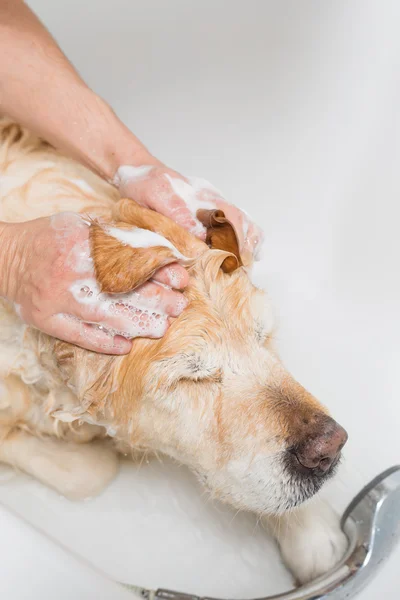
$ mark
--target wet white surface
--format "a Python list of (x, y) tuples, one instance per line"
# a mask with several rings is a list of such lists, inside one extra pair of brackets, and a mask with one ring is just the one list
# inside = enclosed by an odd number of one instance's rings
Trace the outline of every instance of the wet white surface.
[[(1, 553), (1, 582), (0, 587), (2, 596), (14, 600), (25, 600), (29, 598), (68, 600), (72, 598), (83, 598), (87, 600), (125, 600), (137, 597), (114, 582), (108, 580), (102, 574), (84, 563), (81, 559), (74, 556), (17, 516), (0, 505), (0, 518), (2, 539), (7, 541), (7, 551)], [(27, 576), (21, 577), (21, 569)]]
[[(340, 511), (361, 486), (380, 471), (400, 461), (399, 278), (399, 108), (400, 5), (394, 0), (380, 4), (371, 0), (329, 3), (250, 0), (243, 2), (164, 0), (96, 2), (34, 0), (30, 1), (90, 84), (112, 104), (122, 118), (158, 157), (177, 170), (207, 178), (233, 202), (247, 209), (266, 230), (264, 261), (255, 270), (255, 279), (269, 290), (278, 312), (280, 352), (295, 376), (330, 407), (333, 414), (349, 431), (346, 459), (336, 482), (325, 492)], [(147, 586), (165, 586), (212, 596), (249, 597), (282, 591), (291, 584), (274, 547), (252, 517), (209, 504), (186, 469), (154, 462), (139, 469), (125, 463), (117, 480), (100, 498), (74, 505), (20, 474), (0, 486), (0, 499), (110, 575)], [(361, 600), (398, 599), (400, 549), (362, 596)]]

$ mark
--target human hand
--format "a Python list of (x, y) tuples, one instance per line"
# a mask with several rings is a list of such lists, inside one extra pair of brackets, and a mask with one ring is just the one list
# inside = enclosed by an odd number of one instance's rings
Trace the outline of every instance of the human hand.
[(155, 166), (121, 166), (118, 170), (113, 182), (119, 189), (121, 196), (131, 198), (140, 204), (156, 211), (170, 218), (201, 239), (205, 239), (206, 235), (205, 228), (196, 217), (198, 209), (213, 209), (217, 208), (223, 211), (226, 217), (233, 225), (239, 240), (239, 244), (242, 255), (248, 255), (258, 259), (263, 239), (263, 235), (261, 229), (251, 221), (248, 215), (242, 210), (228, 203), (214, 186), (204, 179), (191, 177), (187, 178), (157, 162)]
[(144, 337), (161, 338), (168, 327), (168, 317), (177, 317), (186, 306), (186, 300), (182, 294), (159, 284), (182, 289), (188, 284), (188, 274), (184, 268), (174, 263), (162, 268), (154, 275), (153, 280), (122, 296), (101, 294), (96, 282), (89, 242), (89, 223), (80, 215), (73, 213), (62, 213), (49, 218), (41, 218), (23, 223), (1, 224), (0, 232), (1, 248), (1, 268), (0, 294), (12, 302), (23, 321), (52, 336), (91, 350), (108, 354), (124, 354), (129, 352), (132, 342), (125, 338)]

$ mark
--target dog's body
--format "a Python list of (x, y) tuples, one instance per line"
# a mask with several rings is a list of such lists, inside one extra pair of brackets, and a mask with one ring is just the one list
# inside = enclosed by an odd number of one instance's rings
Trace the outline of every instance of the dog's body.
[[(262, 292), (255, 289), (242, 267), (227, 275), (220, 268), (228, 253), (209, 249), (170, 221), (136, 206), (133, 202), (119, 202), (117, 190), (7, 119), (0, 120), (0, 221), (24, 221), (65, 211), (89, 213), (108, 221), (159, 231), (184, 254), (192, 257), (191, 281), (186, 294), (190, 304), (161, 340), (135, 340), (131, 354), (126, 357), (101, 356), (63, 343), (26, 326), (9, 303), (0, 300), (0, 461), (17, 466), (70, 498), (88, 497), (100, 491), (115, 476), (119, 451), (160, 451), (190, 466), (214, 496), (239, 508), (267, 515), (273, 523), (284, 521), (284, 526), (276, 526), (275, 533), (286, 561), (301, 582), (328, 570), (344, 551), (345, 540), (335, 516), (319, 500), (311, 501), (291, 514), (291, 509), (315, 494), (329, 474), (298, 463), (298, 457), (310, 456), (310, 443), (324, 444), (335, 426), (323, 407), (286, 373), (272, 346), (272, 318)], [(108, 238), (101, 226), (91, 244), (100, 266)], [(126, 247), (115, 247), (115, 253), (127, 252)], [(325, 430), (325, 439), (317, 432)], [(113, 283), (107, 280), (111, 293)]]

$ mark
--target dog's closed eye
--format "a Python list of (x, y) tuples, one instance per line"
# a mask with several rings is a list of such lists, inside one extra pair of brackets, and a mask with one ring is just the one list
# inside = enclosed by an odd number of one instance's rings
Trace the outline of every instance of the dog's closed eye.
[(222, 373), (221, 369), (216, 368), (213, 364), (208, 363), (204, 358), (195, 354), (187, 355), (185, 358), (187, 362), (187, 366), (191, 374), (190, 379), (219, 383), (222, 381)]
[(222, 372), (213, 356), (209, 356), (194, 352), (184, 352), (176, 355), (170, 358), (162, 359), (168, 366), (167, 384), (173, 384), (185, 381), (197, 382), (220, 383), (222, 380)]

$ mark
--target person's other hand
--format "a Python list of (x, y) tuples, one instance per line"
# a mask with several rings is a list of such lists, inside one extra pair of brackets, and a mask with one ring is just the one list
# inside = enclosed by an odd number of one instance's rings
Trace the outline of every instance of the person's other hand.
[(257, 260), (263, 239), (262, 230), (251, 221), (248, 215), (242, 210), (228, 203), (214, 186), (202, 178), (185, 177), (159, 163), (154, 166), (123, 166), (119, 168), (114, 180), (122, 197), (132, 198), (140, 204), (156, 211), (170, 218), (201, 239), (205, 239), (206, 232), (203, 226), (196, 217), (198, 209), (213, 209), (217, 208), (223, 210), (227, 219), (231, 221), (237, 233), (242, 254), (250, 254)]
[(178, 316), (187, 304), (183, 294), (166, 286), (182, 289), (188, 284), (188, 274), (183, 267), (173, 264), (159, 270), (151, 280), (130, 293), (122, 296), (101, 294), (96, 283), (89, 245), (89, 223), (77, 213), (62, 213), (49, 218), (42, 218), (22, 223), (2, 224), (0, 229), (1, 249), (1, 271), (0, 294), (12, 302), (23, 321), (52, 336), (94, 351), (110, 354), (126, 354), (131, 348), (131, 337), (162, 337), (168, 327), (168, 318)]

